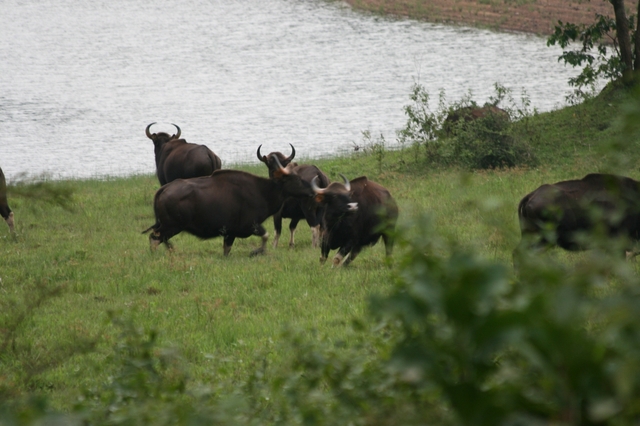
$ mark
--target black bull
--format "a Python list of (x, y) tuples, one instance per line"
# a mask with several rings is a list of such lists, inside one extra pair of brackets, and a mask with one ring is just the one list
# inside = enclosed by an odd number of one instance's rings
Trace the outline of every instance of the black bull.
[(287, 169), (280, 168), (273, 179), (261, 178), (242, 171), (226, 170), (217, 171), (210, 176), (188, 179), (178, 179), (160, 188), (156, 193), (154, 200), (155, 224), (144, 232), (153, 231), (150, 237), (151, 250), (154, 250), (161, 242), (171, 248), (169, 239), (184, 230), (202, 239), (206, 239), (223, 236), (224, 256), (228, 255), (235, 238), (246, 238), (252, 235), (260, 236), (263, 244), (250, 254), (254, 255), (264, 253), (268, 235), (261, 223), (278, 211), (287, 197), (310, 197), (314, 194), (309, 184)]
[(640, 240), (640, 183), (627, 177), (605, 174), (590, 174), (579, 180), (571, 180), (543, 185), (523, 198), (519, 204), (518, 210), (522, 239), (518, 249), (527, 248), (545, 248), (557, 245), (565, 250), (574, 251), (586, 250), (599, 243), (593, 237), (598, 235), (607, 239), (614, 238), (624, 238), (624, 250), (634, 251), (634, 243)]
[(393, 236), (398, 215), (398, 208), (395, 201), (387, 189), (363, 176), (357, 178), (350, 182), (343, 176), (344, 184), (333, 182), (326, 189), (319, 188), (313, 181), (312, 186), (316, 194), (316, 200), (325, 207), (323, 219), (323, 233), (321, 249), (321, 262), (325, 262), (331, 249), (339, 249), (333, 260), (333, 264), (337, 266), (344, 260), (345, 266), (355, 259), (363, 247), (376, 244), (381, 236), (384, 240), (387, 258), (391, 255), (394, 241)]
[(156, 173), (161, 185), (163, 185), (179, 178), (185, 179), (190, 178), (210, 175), (213, 171), (221, 169), (221, 161), (219, 157), (205, 145), (189, 143), (184, 139), (180, 139), (181, 131), (177, 125), (173, 124), (178, 131), (174, 136), (163, 132), (150, 134), (150, 127), (156, 123), (152, 123), (147, 126), (145, 132), (147, 137), (153, 141), (156, 166)]
[[(312, 246), (317, 248), (320, 237), (322, 217), (324, 209), (312, 198), (303, 199), (289, 198), (283, 204), (281, 209), (273, 215), (275, 234), (273, 244), (274, 248), (277, 247), (282, 230), (282, 219), (287, 218), (291, 219), (289, 226), (290, 234), (289, 246), (292, 247), (296, 244), (294, 239), (296, 227), (300, 220), (305, 219), (312, 230)], [(269, 176), (273, 178), (273, 173), (277, 170), (278, 164), (286, 166), (292, 171), (297, 174), (304, 180), (310, 183), (317, 177), (318, 178), (317, 185), (324, 189), (329, 184), (329, 180), (325, 174), (318, 168), (314, 165), (309, 165), (305, 164), (301, 165), (291, 162), (295, 156), (295, 148), (290, 144), (292, 151), (291, 156), (285, 157), (281, 152), (272, 152), (264, 157), (260, 152), (261, 145), (257, 150), (257, 156), (259, 160), (267, 165), (269, 172)]]
[(1, 168), (0, 169), (0, 214), (4, 219), (9, 227), (10, 233), (15, 235), (14, 222), (14, 215), (11, 209), (8, 204), (7, 197), (7, 190), (5, 177)]

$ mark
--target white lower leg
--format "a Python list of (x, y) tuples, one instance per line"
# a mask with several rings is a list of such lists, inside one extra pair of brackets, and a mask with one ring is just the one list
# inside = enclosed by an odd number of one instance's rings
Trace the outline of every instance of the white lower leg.
[(15, 233), (14, 222), (14, 214), (15, 213), (11, 212), (6, 220), (10, 230), (10, 233), (13, 234)]
[(320, 236), (320, 224), (316, 226), (312, 227), (312, 247), (317, 248), (319, 244)]

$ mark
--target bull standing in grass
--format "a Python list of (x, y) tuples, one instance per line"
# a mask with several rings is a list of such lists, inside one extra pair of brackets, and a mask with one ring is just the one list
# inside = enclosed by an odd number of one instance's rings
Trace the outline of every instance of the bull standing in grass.
[(264, 254), (268, 235), (262, 224), (268, 217), (276, 213), (288, 197), (308, 198), (314, 195), (309, 183), (293, 172), (280, 165), (271, 180), (240, 171), (230, 170), (216, 171), (210, 176), (188, 179), (177, 179), (161, 187), (157, 192), (154, 199), (154, 208), (156, 223), (143, 232), (151, 231), (150, 244), (153, 251), (161, 242), (171, 249), (169, 239), (181, 232), (185, 231), (202, 239), (223, 237), (223, 253), (227, 257), (236, 238), (246, 238), (252, 235), (260, 236), (262, 242), (261, 246), (253, 251), (251, 255)]
[(9, 227), (11, 235), (15, 235), (14, 220), (14, 215), (11, 209), (8, 204), (7, 197), (7, 189), (5, 177), (1, 168), (0, 169), (0, 214), (5, 220)]
[(323, 231), (321, 250), (321, 262), (325, 263), (331, 249), (339, 249), (333, 260), (333, 265), (337, 266), (342, 263), (346, 266), (355, 259), (363, 247), (373, 245), (382, 237), (385, 244), (387, 258), (392, 254), (393, 240), (398, 214), (398, 208), (395, 201), (387, 189), (363, 176), (350, 181), (341, 175), (344, 180), (344, 184), (333, 182), (326, 188), (318, 187), (316, 178), (311, 184), (316, 194), (316, 199), (325, 209), (323, 219)]

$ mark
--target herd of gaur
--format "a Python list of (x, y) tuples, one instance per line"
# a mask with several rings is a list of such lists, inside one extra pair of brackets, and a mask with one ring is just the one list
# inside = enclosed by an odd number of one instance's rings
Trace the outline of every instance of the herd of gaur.
[(205, 146), (190, 143), (180, 138), (181, 130), (175, 123), (176, 133), (172, 135), (163, 132), (151, 133), (152, 122), (144, 131), (154, 144), (157, 176), (162, 186), (155, 194), (153, 205), (156, 222), (143, 233), (148, 232), (152, 251), (162, 242), (171, 249), (170, 237), (184, 231), (203, 239), (222, 237), (224, 256), (228, 255), (236, 238), (246, 238), (253, 235), (261, 237), (261, 246), (252, 251), (251, 255), (264, 254), (269, 235), (261, 223), (273, 215), (275, 231), (274, 246), (278, 244), (283, 218), (290, 218), (291, 239), (288, 245), (293, 246), (295, 229), (300, 219), (305, 219), (313, 231), (312, 245), (321, 245), (321, 260), (325, 262), (331, 250), (338, 250), (333, 260), (334, 265), (347, 264), (354, 260), (363, 247), (375, 244), (382, 236), (388, 256), (392, 252), (394, 230), (398, 215), (397, 205), (388, 190), (363, 176), (350, 181), (343, 177), (343, 183), (336, 182), (330, 183), (326, 175), (314, 165), (294, 163), (295, 149), (292, 144), (289, 157), (277, 151), (262, 156), (260, 144), (257, 150), (257, 158), (267, 166), (269, 178), (265, 178), (237, 170), (222, 170), (219, 157)]
[[(252, 251), (252, 255), (264, 253), (269, 236), (262, 223), (273, 215), (275, 232), (274, 247), (278, 244), (284, 218), (291, 218), (289, 246), (295, 246), (294, 235), (298, 222), (304, 218), (312, 230), (312, 246), (321, 246), (321, 262), (325, 262), (331, 250), (338, 250), (333, 260), (333, 265), (350, 264), (364, 247), (376, 244), (381, 237), (384, 242), (387, 256), (391, 255), (398, 212), (397, 204), (387, 189), (363, 176), (350, 180), (341, 175), (343, 182), (331, 182), (317, 166), (292, 162), (296, 152), (292, 144), (289, 157), (277, 151), (263, 156), (259, 145), (256, 157), (268, 167), (268, 179), (242, 171), (222, 169), (220, 158), (206, 146), (190, 143), (181, 138), (181, 130), (175, 123), (176, 134), (151, 133), (150, 129), (155, 123), (150, 123), (145, 130), (146, 136), (153, 141), (157, 176), (161, 186), (154, 196), (155, 223), (142, 233), (150, 232), (149, 240), (152, 251), (162, 242), (171, 249), (170, 239), (183, 230), (202, 239), (223, 237), (223, 255), (228, 256), (235, 239), (255, 235), (261, 237), (261, 246)], [(583, 178), (542, 185), (521, 199), (517, 211), (522, 237), (519, 249), (559, 247), (573, 252), (592, 248), (591, 239), (585, 237), (596, 231), (608, 238), (623, 238), (627, 243), (624, 250), (634, 252), (634, 244), (640, 241), (640, 182), (624, 176), (594, 173)], [(15, 236), (14, 215), (8, 203), (5, 177), (0, 167), (0, 214), (8, 224), (11, 234)]]

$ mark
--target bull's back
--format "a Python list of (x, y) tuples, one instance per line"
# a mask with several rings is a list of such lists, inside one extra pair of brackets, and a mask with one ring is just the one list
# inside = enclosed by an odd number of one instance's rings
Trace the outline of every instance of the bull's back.
[(161, 166), (167, 183), (177, 179), (185, 179), (211, 175), (216, 170), (220, 169), (221, 165), (220, 159), (207, 146), (176, 141), (175, 146), (167, 146), (163, 161)]
[(398, 216), (398, 208), (395, 200), (387, 189), (378, 183), (368, 180), (365, 176), (351, 181), (352, 189), (352, 200), (358, 203), (358, 210), (355, 216), (354, 225), (358, 230), (359, 238), (362, 245), (374, 244), (383, 234), (393, 232)]
[(254, 223), (261, 223), (267, 217), (264, 212), (266, 203), (260, 195), (260, 185), (269, 182), (265, 179), (262, 180), (247, 173), (230, 170), (221, 170), (208, 176), (186, 179), (177, 179), (161, 187), (156, 194), (154, 204), (157, 220), (165, 226), (179, 227), (202, 238), (210, 238), (227, 233), (242, 237), (251, 235)]

